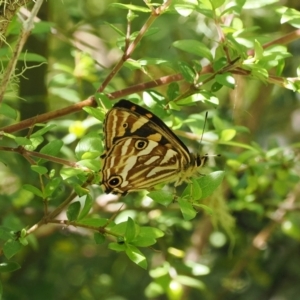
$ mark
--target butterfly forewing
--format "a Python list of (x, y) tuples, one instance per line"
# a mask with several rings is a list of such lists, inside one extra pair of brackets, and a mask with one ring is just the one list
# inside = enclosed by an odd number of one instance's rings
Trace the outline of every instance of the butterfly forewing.
[(147, 110), (126, 100), (121, 100), (107, 113), (104, 125), (105, 141), (105, 146), (106, 150), (102, 157), (102, 180), (101, 185), (105, 192), (119, 194), (146, 189), (150, 189), (157, 184), (176, 181), (176, 185), (184, 181), (194, 173), (195, 169), (204, 162), (200, 157), (189, 153), (188, 149), (174, 133), (157, 117)]

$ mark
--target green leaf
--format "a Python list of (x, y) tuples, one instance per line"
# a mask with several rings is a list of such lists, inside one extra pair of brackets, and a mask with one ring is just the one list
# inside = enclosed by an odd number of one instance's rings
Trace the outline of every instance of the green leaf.
[(132, 218), (128, 217), (126, 229), (125, 234), (126, 243), (130, 243), (135, 237), (136, 236), (137, 232), (136, 228), (137, 224), (136, 225)]
[(189, 2), (176, 4), (175, 3), (174, 7), (177, 12), (184, 17), (188, 17), (195, 9), (196, 5), (198, 4), (196, 0), (192, 1), (190, 0)]
[(32, 185), (28, 184), (24, 184), (23, 186), (23, 190), (24, 189), (31, 192), (37, 196), (43, 198), (44, 198), (44, 196), (41, 190)]
[(187, 82), (192, 83), (196, 82), (195, 81), (196, 72), (195, 74), (195, 72), (187, 63), (183, 62), (179, 62), (177, 63), (179, 70), (179, 71)]
[(82, 209), (78, 217), (78, 220), (80, 220), (84, 218), (90, 211), (92, 207), (94, 201), (93, 200), (90, 194), (87, 194), (86, 197), (83, 208)]
[(0, 106), (0, 115), (3, 115), (14, 120), (16, 120), (18, 113), (17, 115), (17, 111), (5, 103), (1, 103)]
[[(40, 153), (45, 154), (52, 156), (56, 156), (60, 151), (63, 145), (63, 141), (59, 139), (54, 139), (56, 140), (51, 141), (40, 150)], [(47, 161), (46, 159), (40, 159), (39, 162), (39, 164), (41, 164)]]
[(78, 160), (85, 159), (89, 159), (97, 157), (103, 152), (103, 143), (98, 133), (94, 132), (91, 132), (83, 137), (78, 143), (75, 150), (75, 153)]
[(31, 168), (33, 171), (41, 175), (48, 173), (48, 169), (45, 167), (36, 165), (32, 165)]
[(212, 55), (208, 47), (204, 44), (196, 40), (180, 40), (173, 43), (173, 46), (183, 51), (185, 51), (189, 53), (197, 55), (201, 57), (207, 58), (210, 61), (214, 60), (213, 59)]
[(226, 86), (232, 89), (236, 88), (235, 87), (235, 80), (233, 76), (229, 73), (224, 73), (222, 74), (217, 74), (215, 77), (216, 82), (217, 82), (222, 85)]
[(176, 276), (176, 281), (180, 282), (183, 285), (194, 288), (205, 291), (204, 290), (206, 289), (206, 285), (201, 281), (192, 277), (183, 275), (180, 275)]
[(194, 207), (198, 207), (202, 209), (207, 213), (210, 215), (213, 215), (213, 209), (206, 205), (201, 204), (194, 202), (193, 205)]
[(136, 247), (131, 245), (127, 245), (126, 251), (125, 251), (130, 260), (134, 262), (136, 264), (144, 269), (147, 269), (147, 261), (145, 257)]
[(224, 57), (222, 57), (217, 60), (213, 62), (213, 69), (216, 71), (218, 71), (225, 67), (228, 63), (228, 60)]
[[(43, 124), (41, 125), (44, 126), (43, 128), (38, 130), (32, 134), (31, 134), (30, 138), (31, 136), (31, 138), (41, 136), (43, 135), (58, 125), (54, 124), (51, 124), (46, 126)], [(37, 126), (40, 124), (35, 124), (35, 126)]]
[(101, 121), (102, 122), (103, 122), (105, 117), (105, 113), (101, 109), (92, 107), (83, 107), (82, 109), (88, 113), (88, 114)]
[(22, 245), (19, 241), (13, 240), (9, 240), (4, 244), (3, 248), (3, 252), (6, 258), (9, 259), (15, 255), (15, 254), (21, 250), (22, 246)]
[(112, 234), (117, 235), (124, 236), (125, 234), (125, 233), (127, 226), (127, 222), (123, 222), (119, 223), (113, 226), (110, 230), (112, 233)]
[(196, 179), (191, 177), (192, 183), (188, 184), (184, 191), (183, 192), (181, 196), (181, 198), (189, 199), (189, 200), (193, 201), (201, 198), (202, 194), (202, 192), (201, 188), (198, 183)]
[(145, 13), (149, 13), (152, 11), (148, 8), (143, 6), (138, 6), (130, 4), (114, 3), (109, 4), (113, 7), (129, 10), (133, 11), (137, 11)]
[(127, 247), (126, 244), (114, 243), (110, 243), (108, 246), (109, 249), (113, 250), (118, 252), (125, 251)]
[(62, 179), (59, 177), (54, 177), (49, 181), (45, 187), (45, 192), (44, 190), (45, 196), (46, 198), (51, 196), (56, 192), (58, 187), (62, 184)]
[(76, 222), (79, 224), (90, 226), (97, 227), (102, 227), (108, 224), (108, 219), (102, 218), (87, 218), (79, 220)]
[(217, 188), (221, 183), (224, 177), (224, 171), (216, 171), (212, 173), (211, 173), (208, 175), (206, 175), (196, 180), (202, 189), (202, 199), (207, 197), (211, 195)]
[(263, 58), (264, 50), (260, 43), (256, 40), (255, 41), (254, 47), (255, 53), (255, 57), (254, 55), (255, 60), (259, 60)]
[(125, 37), (126, 35), (118, 28), (112, 24), (109, 23), (104, 21), (104, 24), (107, 24), (109, 26), (119, 34), (120, 36)]
[(80, 202), (78, 201), (71, 203), (68, 208), (66, 214), (69, 221), (72, 221), (77, 220), (77, 216), (78, 217), (81, 206)]
[(95, 232), (94, 235), (94, 239), (96, 244), (103, 244), (105, 241), (105, 236), (102, 234), (98, 232)]
[(154, 190), (156, 191), (152, 191), (146, 195), (156, 202), (165, 206), (168, 206), (174, 199), (174, 194), (168, 191), (164, 190)]
[(3, 226), (0, 226), (0, 239), (2, 240), (6, 240), (10, 239), (14, 236), (10, 229)]
[[(60, 175), (62, 176), (63, 180), (65, 180), (69, 178), (76, 177), (78, 177), (82, 175), (87, 175), (86, 174), (83, 170), (71, 168), (64, 168), (60, 170)], [(87, 176), (83, 176), (85, 177)]]
[(15, 141), (18, 145), (23, 146), (30, 145), (32, 144), (30, 140), (30, 139), (23, 137), (15, 137)]
[(178, 201), (180, 209), (182, 213), (184, 219), (188, 221), (189, 220), (193, 219), (196, 215), (197, 213), (190, 202), (184, 199), (180, 198), (179, 197)]
[(226, 130), (222, 130), (221, 133), (221, 140), (224, 141), (229, 141), (233, 139), (234, 138), (236, 134), (236, 130), (232, 129), (224, 129)]
[(214, 82), (212, 86), (211, 87), (211, 91), (215, 93), (216, 92), (220, 90), (223, 86), (223, 84), (221, 84), (218, 82)]
[(161, 237), (165, 234), (162, 231), (156, 228), (150, 227), (140, 227), (140, 230), (138, 236), (130, 243), (138, 247), (148, 247), (156, 243), (156, 239)]
[(17, 270), (21, 268), (21, 267), (17, 262), (11, 261), (7, 261), (9, 262), (1, 263), (0, 264), (0, 273), (7, 272), (12, 272)]
[[(97, 155), (97, 159), (87, 159), (81, 160), (77, 162), (77, 165), (87, 168), (92, 171), (97, 172), (100, 170), (101, 166), (101, 162), (99, 158), (98, 157), (100, 153), (92, 152), (87, 152), (82, 156), (88, 156), (88, 155), (95, 156)], [(87, 155), (85, 154), (89, 154)]]

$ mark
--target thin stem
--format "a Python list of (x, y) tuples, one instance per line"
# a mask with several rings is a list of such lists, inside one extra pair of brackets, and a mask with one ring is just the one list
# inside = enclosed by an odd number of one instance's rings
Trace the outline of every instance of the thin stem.
[[(98, 87), (97, 93), (98, 92), (103, 92), (107, 85), (118, 72), (122, 67), (125, 62), (131, 57), (131, 55), (141, 40), (144, 35), (156, 19), (167, 9), (171, 2), (171, 0), (169, 0), (157, 9), (153, 10), (150, 16), (140, 30), (134, 41), (126, 48), (123, 55), (119, 61), (115, 66), (110, 73), (103, 82), (99, 89)], [(129, 23), (127, 27), (126, 41), (128, 41), (129, 37), (128, 36), (129, 30)]]
[(23, 23), (23, 27), (20, 34), (11, 58), (3, 75), (3, 77), (2, 81), (0, 85), (0, 103), (2, 102), (4, 95), (11, 78), (14, 74), (17, 62), (24, 45), (28, 38), (34, 25), (34, 19), (36, 16), (44, 0), (36, 0), (34, 6), (28, 19)]
[(31, 164), (35, 164), (35, 162), (29, 159), (31, 158), (28, 157), (32, 156), (44, 159), (48, 161), (51, 161), (59, 164), (66, 165), (73, 168), (79, 168), (85, 170), (87, 170), (86, 169), (74, 162), (70, 162), (70, 161), (53, 156), (37, 152), (27, 150), (22, 147), (19, 147), (15, 148), (2, 146), (1, 145), (0, 150), (5, 151), (7, 151), (17, 153), (24, 156), (29, 160)]

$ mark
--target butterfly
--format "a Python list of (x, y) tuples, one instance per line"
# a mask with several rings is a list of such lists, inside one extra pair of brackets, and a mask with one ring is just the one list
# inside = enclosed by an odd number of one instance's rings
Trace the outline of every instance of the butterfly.
[(203, 165), (207, 159), (207, 155), (201, 156), (197, 154), (190, 153), (186, 146), (162, 120), (146, 109), (123, 98), (111, 108), (107, 113), (104, 121), (105, 151), (101, 156), (102, 162), (101, 174), (102, 172), (101, 186), (104, 192), (120, 195), (125, 195), (129, 192), (144, 190), (149, 190), (158, 184), (174, 182), (176, 186), (188, 181)]

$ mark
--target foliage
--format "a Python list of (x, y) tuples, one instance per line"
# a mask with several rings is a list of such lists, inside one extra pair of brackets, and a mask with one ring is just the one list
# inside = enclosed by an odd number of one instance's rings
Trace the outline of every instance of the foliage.
[[(297, 43), (299, 32), (299, 11), (292, 5), (282, 6), (276, 1), (232, 1), (181, 0), (156, 3), (138, 1), (115, 3), (111, 1), (38, 1), (27, 7), (30, 17), (27, 21), (14, 17), (2, 38), (0, 54), (2, 65), (0, 93), (0, 164), (0, 201), (1, 219), (0, 230), (1, 276), (0, 293), (7, 299), (83, 299), (209, 299), (295, 299), (299, 291), (298, 250), (300, 238), (298, 202), (299, 196), (299, 69), (297, 65)], [(201, 156), (208, 152), (208, 162), (197, 178), (175, 190), (172, 185), (141, 193), (132, 193), (121, 199), (103, 193), (99, 185), (101, 164), (99, 157), (103, 152), (103, 121), (107, 110), (113, 106), (113, 100), (124, 98), (146, 107), (163, 120), (195, 152), (201, 147)], [(40, 14), (41, 21), (33, 24), (35, 13), (43, 2)], [(6, 1), (0, 7), (1, 14), (10, 2)]]

